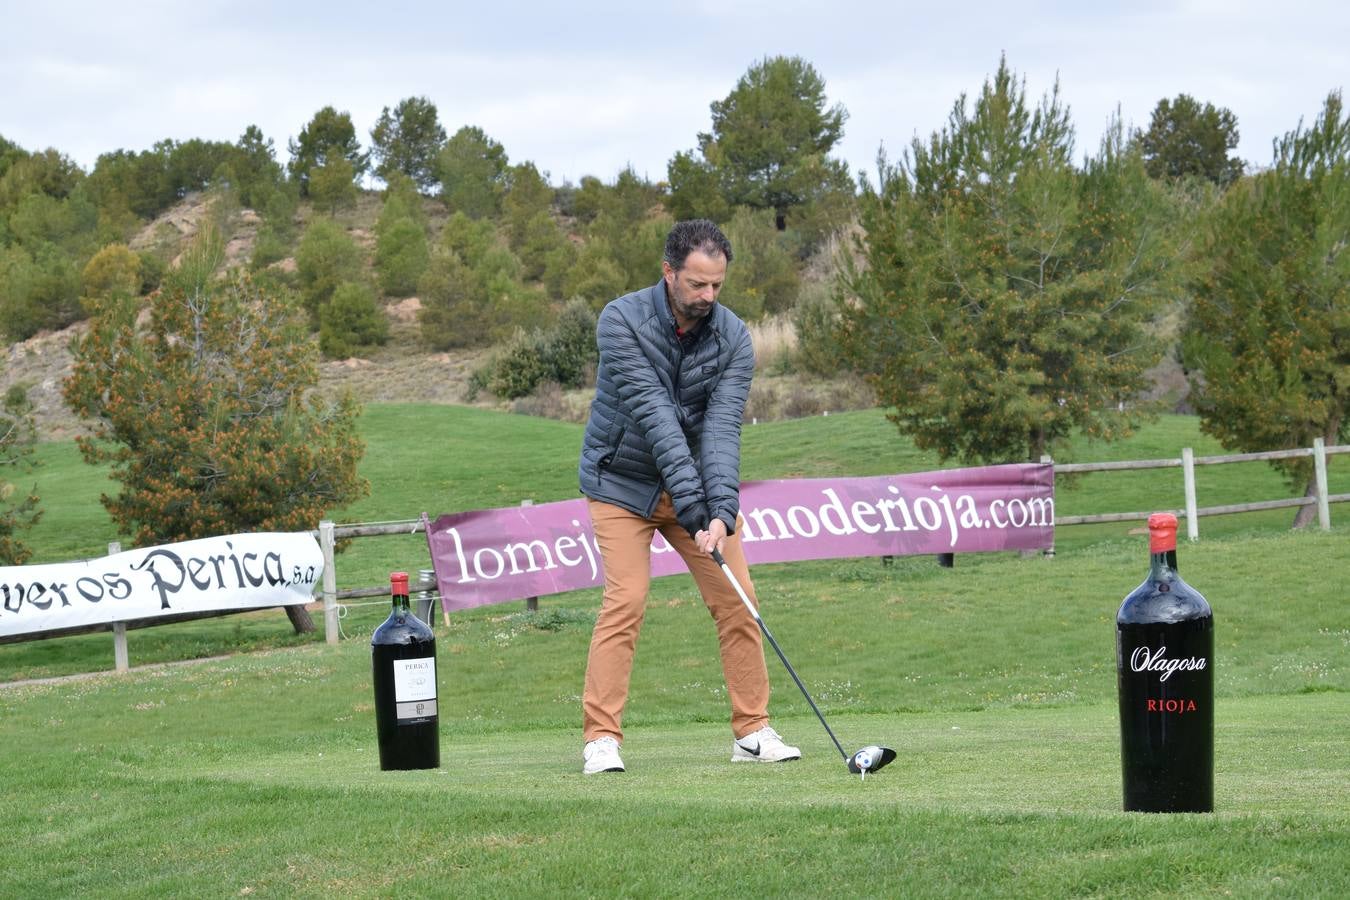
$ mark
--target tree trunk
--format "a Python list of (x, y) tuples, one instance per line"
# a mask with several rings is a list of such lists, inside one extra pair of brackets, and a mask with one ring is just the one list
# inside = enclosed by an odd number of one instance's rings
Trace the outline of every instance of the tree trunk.
[[(1315, 503), (1299, 507), (1294, 518), (1291, 529), (1301, 529), (1312, 523), (1317, 514), (1317, 507)], [(1336, 414), (1327, 422), (1322, 438), (1326, 446), (1335, 445), (1339, 436), (1342, 419), (1341, 415)], [(1304, 496), (1308, 498), (1315, 498), (1317, 489), (1315, 474), (1308, 482)]]
[[(1315, 503), (1298, 507), (1290, 529), (1301, 529), (1312, 523), (1317, 515), (1317, 507)], [(1303, 497), (1311, 498), (1316, 496), (1317, 487), (1315, 479), (1311, 479), (1308, 483)]]
[(315, 626), (312, 618), (304, 605), (291, 605), (284, 608), (297, 634), (311, 633), (315, 631)]

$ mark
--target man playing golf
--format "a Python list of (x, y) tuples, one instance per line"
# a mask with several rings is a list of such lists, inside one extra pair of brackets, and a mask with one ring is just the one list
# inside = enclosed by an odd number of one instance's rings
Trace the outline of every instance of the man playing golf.
[(661, 282), (608, 303), (599, 317), (597, 387), (583, 441), (579, 473), (606, 574), (602, 605), (591, 640), (583, 697), (585, 774), (623, 770), (621, 720), (649, 588), (651, 542), (657, 530), (685, 561), (717, 626), (723, 671), (732, 710), (732, 760), (772, 762), (801, 758), (768, 724), (769, 684), (759, 628), (709, 554), (718, 549), (750, 596), (754, 595), (738, 534), (740, 428), (755, 365), (748, 328), (734, 313), (716, 302), (733, 254), (728, 240), (712, 221), (696, 220), (677, 223), (666, 239)]

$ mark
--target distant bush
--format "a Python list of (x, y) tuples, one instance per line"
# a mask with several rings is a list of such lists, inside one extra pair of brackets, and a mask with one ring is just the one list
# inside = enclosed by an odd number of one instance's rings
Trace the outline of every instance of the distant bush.
[(97, 251), (85, 266), (82, 273), (83, 295), (89, 298), (102, 298), (116, 294), (138, 296), (141, 285), (141, 258), (124, 244), (110, 244)]
[(598, 310), (611, 300), (625, 293), (628, 287), (624, 274), (612, 257), (608, 243), (599, 238), (591, 238), (577, 255), (563, 282), (564, 296), (585, 299), (593, 309)]
[(320, 326), (319, 339), (321, 352), (327, 357), (339, 359), (351, 356), (361, 348), (384, 344), (388, 336), (388, 321), (377, 305), (373, 291), (366, 284), (349, 282), (339, 286), (328, 301), (320, 309)]
[(523, 277), (528, 280), (542, 280), (549, 267), (551, 258), (560, 252), (565, 253), (571, 247), (566, 236), (549, 211), (541, 211), (526, 222), (524, 234), (517, 251), (523, 267)]
[(518, 332), (487, 366), (483, 382), (493, 394), (506, 399), (515, 399), (531, 394), (543, 383), (553, 382), (565, 387), (582, 387), (584, 378), (599, 358), (595, 340), (596, 317), (584, 300), (575, 300), (565, 307), (558, 320), (551, 328)]
[(288, 255), (290, 245), (265, 224), (258, 231), (255, 237), (252, 253), (249, 260), (249, 266), (250, 270), (257, 272), (283, 259)]
[(341, 283), (360, 281), (363, 264), (363, 255), (361, 249), (342, 227), (329, 218), (319, 218), (312, 222), (304, 234), (296, 255), (297, 273), (302, 303), (316, 323), (320, 307), (327, 302)]
[(548, 378), (549, 367), (545, 359), (546, 351), (546, 335), (539, 331), (520, 331), (498, 353), (490, 364), (487, 385), (493, 394), (506, 399), (515, 399), (528, 395), (542, 382)]
[(53, 245), (45, 244), (31, 256), (23, 247), (0, 248), (0, 323), (10, 340), (24, 340), (44, 329), (60, 329), (81, 318), (79, 271), (75, 260)]
[(384, 294), (395, 297), (408, 297), (416, 293), (418, 284), (428, 265), (430, 257), (426, 234), (421, 225), (409, 218), (400, 218), (380, 229), (376, 243), (375, 266), (381, 290)]
[(137, 294), (146, 295), (160, 287), (168, 267), (167, 262), (157, 253), (147, 250), (141, 250), (138, 254), (140, 265), (141, 282)]
[(331, 215), (336, 214), (339, 210), (355, 207), (359, 193), (354, 181), (356, 174), (352, 165), (345, 157), (335, 156), (330, 158), (322, 165), (309, 169), (308, 193), (317, 208)]
[(475, 262), (470, 262), (443, 240), (418, 285), (418, 294), (422, 304), (419, 316), (422, 340), (430, 349), (441, 350), (468, 347), (486, 347), (510, 337), (515, 330), (539, 321), (547, 312), (542, 291), (520, 282), (520, 262), (506, 247), (490, 243), (484, 250), (473, 244), (465, 250), (479, 254)]
[(557, 382), (543, 381), (529, 394), (513, 401), (510, 406), (510, 411), (515, 414), (546, 418), (562, 421), (569, 421), (573, 419), (562, 388)]
[(258, 272), (290, 255), (295, 241), (296, 228), (294, 220), (298, 204), (298, 188), (294, 185), (269, 186), (257, 197), (263, 222), (256, 233), (253, 251), (249, 264), (251, 271)]
[(838, 304), (830, 294), (828, 287), (822, 285), (803, 293), (790, 314), (797, 334), (796, 363), (798, 368), (809, 373), (831, 376), (840, 373), (842, 366), (842, 352), (836, 335), (839, 319)]
[(795, 305), (801, 287), (793, 251), (786, 238), (776, 229), (773, 210), (754, 211), (740, 207), (727, 225), (726, 232), (732, 244), (735, 259), (729, 268), (726, 285), (719, 299), (744, 319), (753, 320), (763, 315), (786, 311)]

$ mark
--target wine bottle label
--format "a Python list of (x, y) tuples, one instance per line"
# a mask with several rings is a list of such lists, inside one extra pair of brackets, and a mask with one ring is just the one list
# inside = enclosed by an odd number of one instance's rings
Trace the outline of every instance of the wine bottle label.
[(421, 701), (401, 702), (395, 704), (396, 717), (401, 723), (405, 720), (420, 720), (429, 718), (437, 715), (437, 705), (435, 699)]
[(1130, 655), (1130, 667), (1133, 672), (1150, 672), (1159, 673), (1159, 682), (1165, 682), (1177, 671), (1196, 671), (1205, 669), (1207, 661), (1203, 656), (1194, 656), (1171, 659), (1167, 658), (1167, 649), (1164, 645), (1155, 651), (1145, 646), (1139, 646)]
[(435, 657), (393, 660), (396, 719), (403, 723), (409, 720), (423, 720), (437, 715)]
[(436, 699), (435, 657), (393, 660), (395, 701), (399, 704)]

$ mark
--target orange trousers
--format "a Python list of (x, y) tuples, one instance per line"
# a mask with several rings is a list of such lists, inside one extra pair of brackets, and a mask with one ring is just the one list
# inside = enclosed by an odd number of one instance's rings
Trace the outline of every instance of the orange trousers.
[[(663, 492), (652, 517), (648, 519), (612, 504), (589, 500), (589, 510), (604, 569), (603, 603), (591, 639), (582, 701), (584, 740), (590, 741), (606, 735), (622, 741), (622, 719), (639, 632), (643, 623), (650, 582), (651, 541), (658, 530), (686, 562), (717, 627), (723, 672), (731, 707), (731, 725), (735, 737), (742, 737), (766, 725), (770, 688), (759, 627), (711, 556), (700, 552), (686, 530), (678, 524), (669, 495)], [(757, 605), (738, 531), (725, 541), (723, 557), (752, 601)]]

